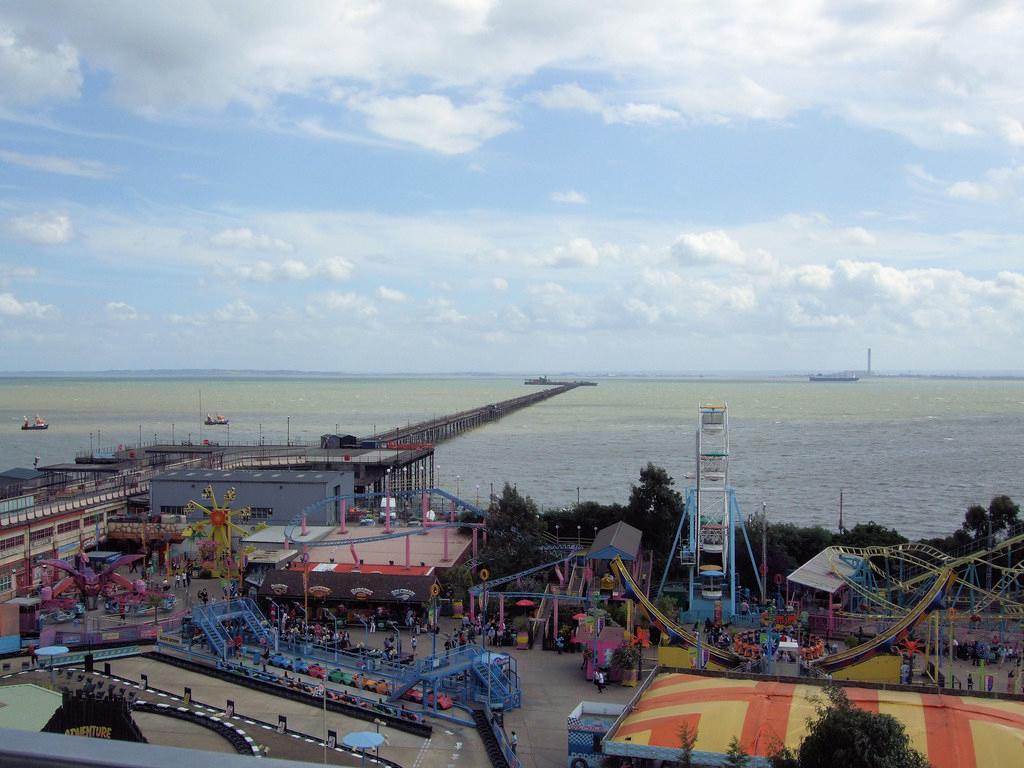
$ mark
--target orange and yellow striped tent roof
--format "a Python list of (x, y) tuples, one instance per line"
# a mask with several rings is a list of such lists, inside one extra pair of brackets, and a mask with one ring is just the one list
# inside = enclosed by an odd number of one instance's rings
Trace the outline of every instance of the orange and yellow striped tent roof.
[[(732, 738), (737, 735), (748, 755), (769, 756), (780, 741), (791, 747), (797, 747), (806, 731), (807, 718), (815, 714), (815, 700), (824, 694), (820, 686), (752, 680), (727, 679), (677, 673), (659, 674), (641, 697), (636, 706), (613, 733), (608, 733), (606, 753), (640, 755), (645, 747), (679, 750), (679, 730), (684, 723), (697, 730), (696, 752), (725, 753)], [(866, 710), (892, 715), (904, 725), (914, 747), (927, 756), (934, 768), (983, 768), (1002, 765), (1024, 766), (1024, 702), (973, 697), (845, 687), (850, 702)]]

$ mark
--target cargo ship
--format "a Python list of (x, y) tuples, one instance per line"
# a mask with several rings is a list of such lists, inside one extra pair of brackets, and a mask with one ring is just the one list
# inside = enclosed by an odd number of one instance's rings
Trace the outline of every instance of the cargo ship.
[(48, 429), (48, 423), (37, 414), (33, 422), (26, 416), (23, 424), (21, 427), (22, 430), (44, 430)]
[(843, 373), (819, 374), (812, 374), (808, 377), (810, 382), (856, 382), (860, 379), (855, 373), (844, 372)]

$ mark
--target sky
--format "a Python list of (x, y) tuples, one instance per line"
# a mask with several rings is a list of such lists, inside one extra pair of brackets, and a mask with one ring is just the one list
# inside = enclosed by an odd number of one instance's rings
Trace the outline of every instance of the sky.
[(61, 2), (0, 4), (0, 370), (277, 369), (364, 373), (773, 370), (806, 371), (861, 369), (870, 346), (876, 370), (1024, 370), (1024, 5), (1005, 2), (662, 2), (423, 0), (301, 2)]

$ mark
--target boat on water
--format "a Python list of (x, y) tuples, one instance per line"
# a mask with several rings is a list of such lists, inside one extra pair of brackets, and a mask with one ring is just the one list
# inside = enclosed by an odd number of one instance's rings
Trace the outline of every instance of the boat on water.
[(855, 382), (859, 381), (859, 377), (855, 373), (843, 372), (839, 373), (824, 374), (820, 373), (816, 374), (812, 374), (808, 377), (810, 382)]
[(229, 424), (229, 419), (221, 414), (217, 414), (214, 416), (208, 413), (205, 420), (205, 425), (211, 426), (218, 425), (225, 426)]
[(44, 430), (48, 429), (48, 423), (37, 414), (34, 420), (30, 420), (27, 416), (24, 418), (24, 422), (21, 427), (22, 430)]

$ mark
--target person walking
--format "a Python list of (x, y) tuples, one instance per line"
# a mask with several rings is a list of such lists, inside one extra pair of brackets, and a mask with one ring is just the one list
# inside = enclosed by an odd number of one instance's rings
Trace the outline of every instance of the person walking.
[(967, 677), (967, 690), (972, 691), (974, 687), (974, 683), (972, 675), (969, 673)]
[(603, 671), (599, 670), (596, 670), (594, 676), (594, 680), (597, 687), (599, 693), (603, 694), (605, 686), (605, 677)]
[(510, 744), (512, 753), (516, 755), (518, 742), (518, 737), (516, 732), (512, 730), (510, 738)]

